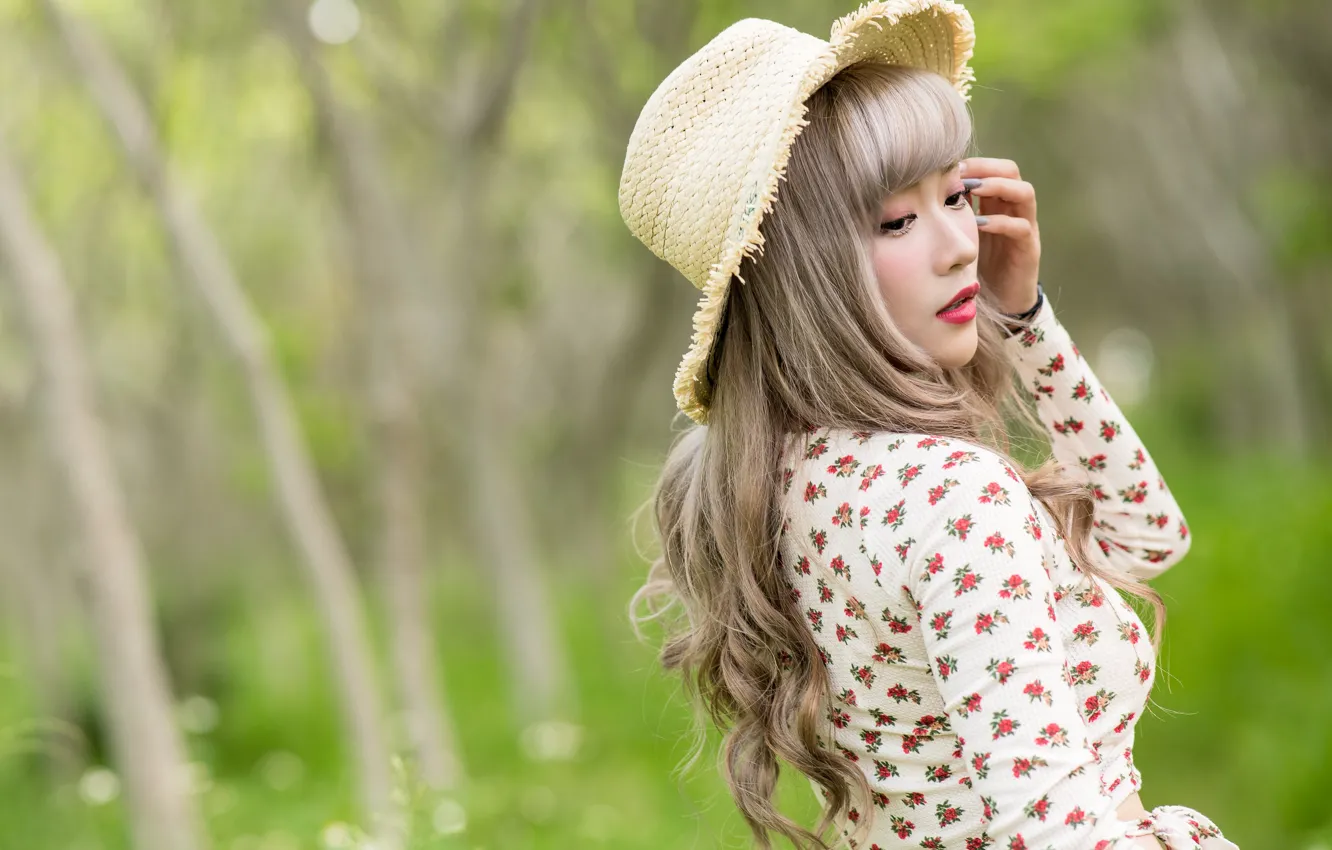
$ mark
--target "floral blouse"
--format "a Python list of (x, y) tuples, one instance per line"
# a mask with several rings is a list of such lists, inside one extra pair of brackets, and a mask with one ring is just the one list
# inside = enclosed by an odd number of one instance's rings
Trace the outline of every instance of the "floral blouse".
[[(1129, 848), (1135, 836), (1158, 833), (1169, 848), (1167, 813), (1181, 829), (1180, 846), (1232, 846), (1206, 817), (1179, 806), (1161, 807), (1141, 822), (1120, 821), (1115, 809), (1143, 783), (1133, 760), (1134, 731), (1155, 676), (1155, 661), (1145, 625), (1112, 586), (1075, 568), (1049, 514), (1001, 456), (977, 444), (920, 433), (862, 432), (822, 428), (795, 437), (784, 466), (784, 510), (779, 562), (832, 681), (832, 697), (821, 742), (861, 766), (874, 792), (875, 824), (867, 840), (850, 845), (873, 850), (902, 847), (1016, 850)], [(1057, 459), (1087, 482), (1096, 501), (1093, 555), (1109, 568), (1143, 578), (1157, 577), (1187, 554), (1190, 537), (1185, 519), (1146, 449), (1057, 319), (1048, 298), (1029, 329), (1009, 338)], [(866, 814), (854, 809), (838, 826), (846, 837)]]

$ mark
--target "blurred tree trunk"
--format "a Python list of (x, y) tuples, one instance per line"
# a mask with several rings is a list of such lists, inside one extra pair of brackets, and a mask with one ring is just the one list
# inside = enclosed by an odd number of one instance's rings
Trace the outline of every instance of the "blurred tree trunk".
[[(1296, 336), (1297, 356), (1307, 378), (1305, 385), (1307, 389), (1306, 408), (1310, 414), (1309, 433), (1325, 435), (1332, 434), (1332, 339), (1327, 332), (1327, 317), (1332, 315), (1332, 270), (1323, 267), (1307, 269), (1291, 286), (1289, 300), (1300, 308), (1292, 311), (1292, 320), (1300, 331)], [(1332, 439), (1314, 440), (1313, 449), (1326, 455), (1332, 452)]]
[(569, 662), (555, 613), (557, 607), (550, 594), (525, 503), (525, 477), (513, 425), (517, 415), (506, 403), (506, 375), (514, 373), (512, 336), (520, 332), (511, 319), (495, 318), (474, 357), (476, 387), (463, 412), (465, 440), (461, 457), (471, 496), (467, 501), (478, 567), (490, 573), (496, 588), (498, 636), (509, 658), (510, 694), (515, 718), (523, 727), (573, 717), (577, 712)]
[[(71, 619), (67, 612), (62, 567), (52, 552), (29, 549), (32, 541), (11, 533), (5, 537), (5, 549), (0, 555), (0, 616), (10, 629), (20, 671), (28, 681), (32, 692), (34, 727), (31, 731), (41, 757), (43, 768), (52, 786), (75, 782), (87, 766), (88, 756), (86, 741), (79, 727), (70, 667), (62, 656), (63, 634)], [(16, 477), (12, 480), (29, 481), (34, 479)]]
[(30, 331), (34, 353), (45, 375), (45, 402), (51, 453), (66, 477), (84, 539), (83, 580), (96, 649), (106, 723), (116, 767), (124, 778), (129, 819), (136, 846), (144, 850), (192, 850), (206, 846), (187, 775), (185, 748), (174, 719), (168, 683), (153, 625), (153, 616), (142, 554), (95, 409), (74, 303), (57, 258), (33, 218), (17, 172), (6, 152), (0, 149), (0, 239), (10, 259), (12, 276)]
[[(1246, 392), (1218, 394), (1218, 401), (1228, 406), (1224, 419), (1231, 444), (1238, 448), (1263, 439), (1299, 456), (1307, 456), (1311, 444), (1291, 311), (1269, 248), (1244, 206), (1235, 175), (1253, 176), (1255, 164), (1281, 153), (1264, 140), (1258, 126), (1281, 123), (1281, 117), (1262, 108), (1263, 82), (1249, 76), (1204, 9), (1197, 2), (1187, 2), (1174, 34), (1174, 49), (1164, 69), (1177, 82), (1178, 101), (1157, 101), (1157, 108), (1133, 123), (1145, 142), (1143, 146), (1160, 184), (1183, 211), (1187, 209), (1221, 274), (1211, 278), (1218, 286), (1212, 305), (1219, 317), (1217, 338), (1231, 337), (1241, 344), (1219, 347), (1225, 374), (1247, 377)], [(1253, 120), (1267, 111), (1269, 121)]]
[(80, 725), (80, 695), (75, 686), (74, 669), (65, 656), (70, 635), (86, 639), (70, 556), (76, 538), (70, 535), (65, 520), (69, 498), (66, 487), (51, 481), (49, 459), (37, 443), (47, 435), (40, 418), (30, 415), (28, 399), (35, 395), (26, 387), (11, 394), (0, 391), (0, 432), (7, 436), (0, 450), (0, 478), (13, 485), (0, 489), (0, 599), (0, 622), (9, 625), (20, 675), (28, 679), (42, 766), (52, 787), (76, 781), (89, 764), (88, 739)]
[(43, 0), (98, 107), (119, 137), (127, 161), (158, 207), (183, 271), (198, 288), (241, 364), (285, 519), (299, 549), (318, 608), (324, 618), (324, 630), (360, 784), (360, 794), (366, 817), (391, 814), (389, 751), (385, 737), (384, 714), (358, 588), (351, 561), (331, 513), (303, 439), (291, 399), (274, 364), (265, 331), (216, 238), (191, 198), (174, 180), (144, 106), (121, 66), (79, 19), (65, 14), (55, 0)]
[(79, 725), (79, 709), (72, 668), (64, 658), (66, 635), (75, 631), (83, 638), (77, 589), (72, 585), (66, 550), (72, 540), (65, 522), (68, 493), (48, 494), (49, 460), (33, 440), (46, 432), (12, 416), (26, 411), (0, 404), (0, 432), (6, 435), (3, 479), (19, 484), (0, 489), (0, 515), (5, 523), (0, 553), (0, 618), (10, 626), (20, 669), (31, 685), (39, 751), (51, 786), (75, 782), (88, 766), (88, 741)]
[[(619, 592), (613, 580), (617, 566), (614, 529), (622, 527), (623, 518), (614, 514), (622, 508), (621, 465), (632, 442), (645, 397), (669, 398), (671, 371), (658, 370), (664, 359), (673, 358), (678, 339), (687, 339), (687, 333), (675, 338), (670, 331), (684, 331), (688, 325), (665, 320), (663, 316), (688, 316), (694, 303), (689, 293), (697, 293), (674, 267), (653, 257), (631, 267), (643, 292), (628, 329), (609, 341), (604, 361), (588, 366), (601, 372), (591, 383), (598, 389), (578, 431), (578, 441), (559, 465), (582, 507), (576, 519), (582, 538), (593, 538), (582, 545), (582, 554), (591, 560), (590, 572), (603, 592)], [(661, 382), (647, 380), (654, 372), (660, 372)]]
[[(648, 393), (657, 392), (669, 399), (671, 371), (663, 375), (665, 384), (644, 385), (664, 359), (674, 360), (684, 351), (675, 347), (688, 338), (689, 320), (700, 294), (670, 265), (644, 250), (642, 259), (630, 268), (642, 298), (626, 331), (608, 342), (604, 358), (586, 368), (600, 372), (587, 383), (598, 388), (575, 430), (578, 439), (561, 463), (582, 507), (576, 520), (580, 533), (572, 536), (586, 540), (580, 553), (591, 561), (591, 571), (601, 591), (614, 594), (615, 549), (600, 542), (614, 537), (610, 529), (623, 527), (623, 518), (612, 514), (621, 508), (620, 464), (635, 437), (636, 418)], [(700, 0), (640, 0), (635, 4), (631, 31), (606, 33), (607, 17), (593, 0), (574, 0), (568, 8), (582, 42), (568, 57), (572, 80), (586, 88), (588, 105), (594, 110), (602, 131), (596, 134), (604, 160), (619, 164), (647, 92), (625, 89), (616, 70), (628, 45), (663, 69), (670, 69), (683, 58), (700, 14)], [(680, 316), (681, 322), (663, 320), (665, 316)]]
[(532, 527), (532, 505), (522, 485), (527, 478), (518, 444), (517, 411), (505, 402), (519, 365), (503, 355), (514, 347), (503, 337), (502, 279), (514, 269), (510, 252), (496, 250), (498, 240), (484, 214), (492, 177), (502, 161), (497, 152), (512, 104), (517, 77), (528, 59), (532, 34), (541, 11), (541, 0), (510, 0), (500, 35), (483, 48), (488, 55), (480, 58), (461, 3), (444, 13), (434, 52), (443, 65), (430, 78), (460, 81), (423, 95), (382, 77), (380, 82), (401, 99), (418, 105), (446, 158), (443, 162), (446, 183), (439, 231), (449, 263), (449, 275), (431, 310), (452, 326), (437, 336), (444, 341), (438, 353), (440, 384), (461, 437), (451, 452), (461, 473), (469, 548), (478, 567), (490, 574), (495, 590), (497, 631), (506, 657), (514, 716), (523, 725), (570, 716), (575, 706), (571, 673)]
[(460, 336), (464, 347), (461, 358), (469, 367), (455, 388), (459, 401), (455, 407), (463, 436), (457, 451), (466, 491), (473, 497), (465, 499), (475, 563), (493, 576), (497, 607), (497, 630), (509, 661), (511, 702), (516, 720), (524, 726), (572, 717), (576, 711), (572, 674), (534, 533), (517, 425), (519, 412), (506, 403), (521, 365), (505, 354), (515, 350), (509, 335), (516, 333), (516, 319), (502, 303), (500, 278), (509, 268), (485, 221), (478, 221), (477, 211), (482, 210), (488, 170), (495, 167), (491, 149), (500, 125), (496, 117), (492, 128), (480, 121), (461, 137), (454, 159), (456, 180), (450, 200), (462, 225), (452, 232), (452, 270), (471, 321)]
[(390, 179), (371, 128), (339, 103), (331, 80), (297, 11), (286, 0), (273, 11), (280, 31), (296, 56), (297, 64), (333, 150), (334, 171), (357, 280), (370, 364), (366, 407), (371, 418), (375, 485), (380, 540), (378, 573), (383, 581), (394, 673), (411, 750), (419, 761), (422, 778), (435, 788), (454, 788), (462, 781), (462, 765), (455, 730), (440, 701), (439, 660), (429, 622), (430, 583), (426, 579), (424, 520), (424, 478), (428, 464), (416, 399), (421, 396), (420, 365), (423, 355), (412, 317), (426, 276), (405, 220), (390, 194)]
[(455, 305), (470, 319), (459, 334), (459, 361), (467, 365), (450, 387), (449, 407), (460, 438), (453, 448), (455, 469), (460, 470), (466, 541), (476, 567), (488, 576), (494, 588), (495, 626), (506, 661), (513, 717), (523, 726), (572, 717), (576, 707), (571, 670), (535, 537), (516, 421), (520, 413), (507, 404), (520, 365), (505, 354), (515, 348), (503, 334), (516, 320), (496, 304), (495, 284), (508, 259), (496, 251), (487, 224), (476, 219), (483, 205), (487, 169), (494, 167), (485, 147), (455, 146), (453, 161), (457, 177), (447, 200), (458, 226), (448, 232)]

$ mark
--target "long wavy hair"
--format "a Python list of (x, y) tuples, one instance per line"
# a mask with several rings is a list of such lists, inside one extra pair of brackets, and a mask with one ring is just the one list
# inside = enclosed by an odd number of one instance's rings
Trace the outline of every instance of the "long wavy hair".
[[(840, 72), (808, 98), (806, 125), (792, 147), (779, 199), (762, 224), (764, 251), (745, 260), (730, 287), (722, 327), (710, 366), (713, 387), (708, 426), (691, 426), (675, 439), (651, 498), (639, 512), (652, 508), (661, 550), (629, 606), (630, 621), (641, 640), (643, 623), (660, 619), (668, 631), (658, 659), (666, 670), (679, 672), (695, 714), (695, 745), (681, 767), (693, 766), (705, 745), (708, 719), (724, 732), (720, 768), (759, 848), (772, 847), (770, 832), (788, 838), (798, 850), (827, 850), (822, 836), (843, 811), (870, 797), (869, 782), (857, 766), (816, 743), (832, 688), (812, 637), (796, 610), (777, 566), (782, 519), (780, 469), (791, 440), (813, 427), (934, 434), (982, 444), (1009, 460), (1033, 495), (1045, 505), (1078, 568), (1152, 604), (1152, 648), (1158, 653), (1166, 610), (1158, 592), (1129, 576), (1108, 570), (1090, 556), (1094, 501), (1085, 484), (1067, 476), (1053, 457), (1030, 471), (1012, 455), (1005, 417), (1011, 415), (1045, 434), (1017, 380), (1005, 346), (1001, 315), (984, 288), (978, 298), (978, 348), (971, 363), (944, 369), (896, 330), (877, 287), (868, 249), (885, 196), (967, 156), (973, 140), (968, 105), (940, 74), (902, 66), (860, 62)], [(824, 790), (824, 815), (813, 832), (782, 814), (773, 802), (782, 759)]]

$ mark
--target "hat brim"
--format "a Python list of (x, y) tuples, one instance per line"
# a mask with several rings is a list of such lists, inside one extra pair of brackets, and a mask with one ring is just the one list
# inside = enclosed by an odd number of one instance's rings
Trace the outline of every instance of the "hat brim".
[(710, 270), (694, 315), (692, 344), (679, 364), (672, 387), (679, 408), (697, 424), (707, 424), (713, 387), (708, 375), (709, 362), (719, 341), (719, 329), (731, 283), (745, 257), (762, 253), (763, 237), (759, 230), (763, 217), (772, 210), (794, 140), (809, 121), (805, 118), (807, 98), (842, 69), (861, 61), (870, 60), (930, 69), (948, 78), (966, 101), (975, 75), (969, 63), (974, 50), (974, 27), (969, 12), (960, 4), (946, 0), (881, 0), (867, 3), (834, 23), (827, 49), (817, 56), (800, 79), (774, 146), (768, 147), (766, 179), (757, 198), (737, 211), (719, 261)]

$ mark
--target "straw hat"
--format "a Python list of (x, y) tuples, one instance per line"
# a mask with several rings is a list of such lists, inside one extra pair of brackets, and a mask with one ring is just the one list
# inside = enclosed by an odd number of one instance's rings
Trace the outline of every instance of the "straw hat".
[(763, 250), (759, 223), (773, 205), (791, 146), (803, 126), (806, 98), (841, 69), (864, 59), (931, 69), (948, 78), (964, 99), (969, 99), (974, 31), (970, 15), (961, 4), (944, 0), (891, 0), (867, 3), (834, 23), (829, 42), (766, 19), (748, 18), (732, 24), (671, 72), (648, 99), (630, 136), (618, 193), (620, 211), (632, 234), (704, 292), (694, 317), (692, 342), (677, 371), (673, 386), (677, 404), (695, 423), (706, 424), (712, 388), (706, 373), (729, 286), (744, 257)]

